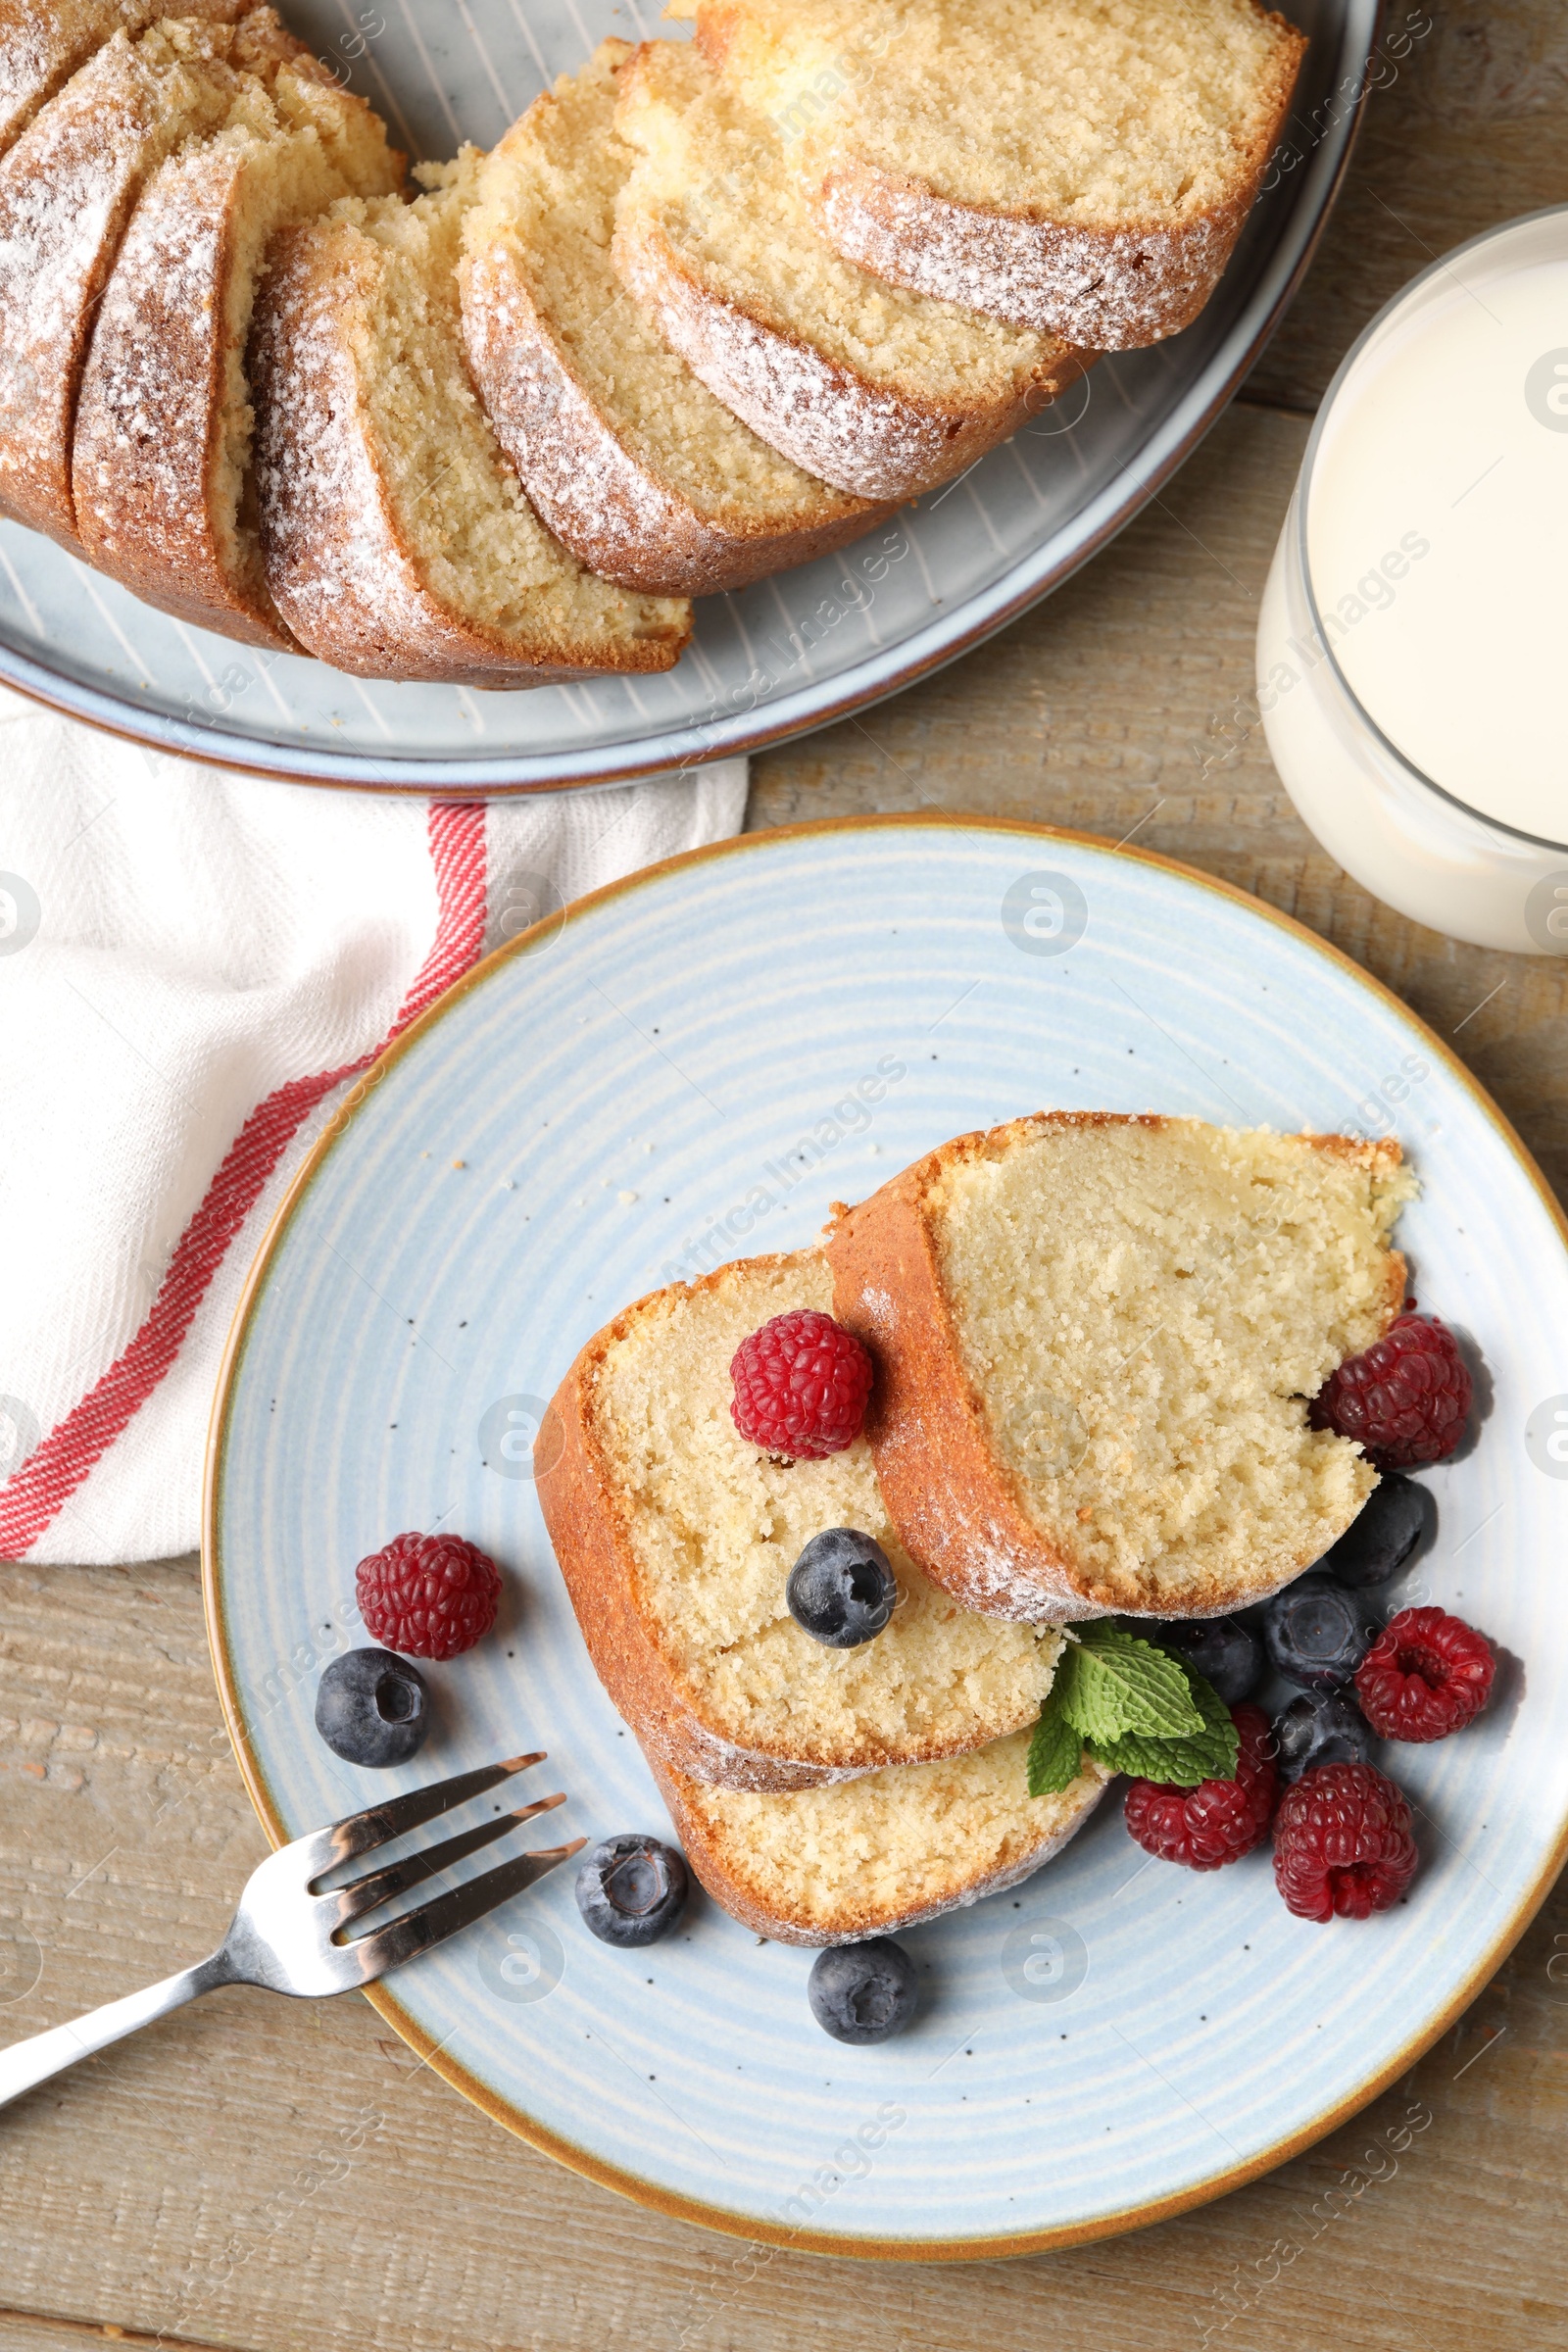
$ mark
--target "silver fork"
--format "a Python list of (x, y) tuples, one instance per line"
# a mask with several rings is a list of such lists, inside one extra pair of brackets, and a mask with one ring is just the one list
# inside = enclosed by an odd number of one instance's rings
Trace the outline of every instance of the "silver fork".
[(479, 1919), (581, 1849), (586, 1839), (520, 1855), (378, 1928), (348, 1937), (349, 1924), (426, 1881), (525, 1822), (565, 1802), (564, 1792), (554, 1794), (321, 1892), (317, 1885), (338, 1866), (377, 1848), (487, 1791), (516, 1773), (546, 1759), (543, 1750), (464, 1774), (403, 1796), (393, 1797), (275, 1850), (251, 1875), (222, 1944), (211, 1957), (133, 1994), (0, 2051), (0, 2105), (207, 1991), (244, 1983), (284, 1994), (318, 1997), (368, 1984)]

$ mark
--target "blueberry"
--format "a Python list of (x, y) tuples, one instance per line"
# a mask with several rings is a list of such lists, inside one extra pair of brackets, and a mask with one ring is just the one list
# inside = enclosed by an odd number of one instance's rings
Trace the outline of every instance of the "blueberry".
[(1359, 1590), (1380, 1586), (1389, 1581), (1409, 1558), (1426, 1526), (1428, 1492), (1409, 1478), (1393, 1473), (1383, 1478), (1354, 1521), (1318, 1565), (1348, 1589)]
[(1215, 1619), (1172, 1621), (1155, 1628), (1155, 1639), (1176, 1651), (1205, 1679), (1228, 1707), (1249, 1698), (1257, 1686), (1264, 1664), (1261, 1639), (1230, 1616)]
[(344, 1761), (379, 1769), (407, 1761), (420, 1749), (430, 1726), (427, 1686), (413, 1664), (385, 1649), (367, 1646), (332, 1659), (322, 1673), (315, 1705), (315, 1725), (326, 1744)]
[(660, 1939), (677, 1923), (688, 1893), (687, 1866), (680, 1852), (651, 1836), (625, 1834), (600, 1841), (585, 1856), (575, 1880), (575, 1898), (584, 1923), (601, 1941), (623, 1948), (646, 1946)]
[(836, 2039), (857, 2046), (881, 2042), (907, 2027), (916, 2007), (915, 1968), (902, 1946), (888, 1937), (876, 1937), (860, 1942), (822, 1949), (811, 1969), (808, 1986), (809, 2005), (818, 2024)]
[(1328, 1575), (1315, 1570), (1298, 1579), (1269, 1601), (1264, 1626), (1265, 1648), (1272, 1663), (1287, 1679), (1311, 1690), (1331, 1690), (1349, 1680), (1379, 1631), (1365, 1602)]
[(1356, 1703), (1346, 1690), (1308, 1691), (1291, 1701), (1274, 1722), (1273, 1731), (1280, 1779), (1287, 1785), (1294, 1784), (1308, 1768), (1335, 1763), (1363, 1763), (1371, 1761), (1372, 1734)]
[(790, 1612), (802, 1629), (820, 1643), (837, 1648), (855, 1647), (878, 1635), (888, 1623), (899, 1595), (889, 1560), (879, 1544), (859, 1531), (843, 1528), (824, 1531), (808, 1542), (791, 1571), (785, 1592)]

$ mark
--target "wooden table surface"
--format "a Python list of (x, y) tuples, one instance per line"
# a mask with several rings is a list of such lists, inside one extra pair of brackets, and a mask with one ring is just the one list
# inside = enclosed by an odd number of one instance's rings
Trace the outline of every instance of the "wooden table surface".
[[(641, 2210), (511, 2140), (418, 2064), (357, 1995), (316, 2005), (222, 1993), (34, 2094), (0, 2127), (0, 2352), (71, 2352), (102, 2339), (318, 2352), (322, 2346), (659, 2352), (1468, 2352), (1568, 2344), (1568, 1901), (1560, 1889), (1463, 2022), (1365, 2116), (1265, 2180), (1181, 2219), (1120, 2239), (1005, 2264), (876, 2269), (784, 2251), (755, 2262), (735, 2243)], [(1150, 844), (1244, 885), (1326, 934), (1395, 988), (1460, 1050), (1568, 1198), (1568, 965), (1467, 949), (1380, 908), (1319, 851), (1293, 813), (1257, 732), (1239, 741), (1233, 713), (1250, 690), (1256, 602), (1315, 405), (1343, 350), (1374, 310), (1431, 258), (1495, 221), (1568, 197), (1568, 14), (1560, 0), (1428, 0), (1433, 26), (1369, 109), (1348, 185), (1302, 294), (1237, 403), (1175, 482), (1096, 564), (989, 646), (890, 705), (758, 761), (749, 823), (756, 829), (821, 814), (934, 807), (1043, 818)], [(0, 2035), (37, 2031), (194, 1958), (214, 1944), (263, 1842), (228, 1754), (208, 1661), (194, 1560), (122, 1570), (0, 1569)], [(1431, 2118), (1397, 2160), (1355, 2169), (1369, 2143), (1414, 2105)], [(339, 2129), (369, 2118), (359, 2153), (344, 2163)]]

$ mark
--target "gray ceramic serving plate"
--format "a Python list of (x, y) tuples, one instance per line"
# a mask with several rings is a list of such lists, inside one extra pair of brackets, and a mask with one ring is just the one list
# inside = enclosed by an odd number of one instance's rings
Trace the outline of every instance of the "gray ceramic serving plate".
[[(737, 594), (702, 602), (693, 645), (667, 677), (507, 693), (362, 682), (303, 658), (263, 656), (157, 613), (21, 526), (0, 522), (0, 679), (66, 711), (161, 749), (297, 780), (384, 790), (519, 792), (606, 782), (752, 751), (862, 709), (956, 658), (1055, 587), (1132, 518), (1191, 451), (1235, 390), (1301, 278), (1343, 173), (1359, 115), (1353, 103), (1375, 36), (1380, 0), (1294, 0), (1290, 14), (1312, 37), (1286, 144), (1216, 296), (1194, 327), (1160, 347), (1116, 356), (956, 484), (924, 499), (854, 548)], [(411, 154), (449, 157), (464, 138), (490, 145), (554, 75), (576, 67), (602, 36), (649, 37), (662, 29), (646, 0), (282, 0), (283, 14), (387, 114)]]

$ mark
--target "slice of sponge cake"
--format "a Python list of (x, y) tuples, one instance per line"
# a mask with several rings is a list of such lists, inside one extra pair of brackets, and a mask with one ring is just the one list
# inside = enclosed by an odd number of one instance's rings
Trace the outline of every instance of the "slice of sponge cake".
[(953, 477), (1016, 430), (1084, 370), (1085, 357), (1060, 339), (1038, 336), (883, 282), (838, 255), (812, 221), (786, 143), (767, 116), (747, 106), (687, 43), (644, 43), (621, 74), (615, 130), (640, 156), (617, 201), (614, 266), (667, 342), (719, 400), (800, 467), (862, 498), (903, 500)]
[(286, 624), (309, 650), (350, 673), (499, 689), (673, 667), (692, 630), (684, 601), (632, 595), (592, 575), (543, 527), (480, 407), (464, 354), (458, 282), (465, 218), (476, 200), (482, 157), (467, 147), (452, 165), (416, 168), (426, 192), (411, 205), (398, 198), (339, 201), (320, 221), (282, 230), (258, 304), (250, 356), (257, 404), (256, 473), (267, 585)]
[(883, 1494), (911, 1557), (965, 1605), (1006, 1618), (1214, 1615), (1266, 1596), (1318, 1558), (1355, 1517), (1377, 1478), (1353, 1443), (1307, 1427), (1307, 1403), (1339, 1362), (1379, 1339), (1401, 1305), (1405, 1266), (1388, 1237), (1412, 1185), (1396, 1143), (1222, 1129), (1192, 1119), (1046, 1113), (950, 1142), (840, 1218), (828, 1241), (836, 1316), (869, 1346), (878, 1367), (867, 1425)]
[(835, 549), (892, 512), (805, 474), (732, 415), (665, 343), (615, 274), (611, 256), (616, 201), (637, 159), (613, 132), (618, 72), (634, 54), (627, 43), (609, 40), (574, 77), (562, 76), (488, 157), (465, 230), (464, 319), (467, 356), (498, 435), (545, 521), (587, 564), (623, 586), (662, 593), (703, 595), (726, 591)]
[(306, 54), (270, 9), (262, 6), (232, 25), (170, 18), (134, 41), (119, 30), (38, 113), (0, 163), (0, 313), (6, 331), (0, 346), (0, 511), (77, 549), (71, 458), (77, 401), (94, 320), (133, 208), (158, 166), (189, 140), (217, 132), (256, 77), (270, 83), (280, 67)]
[[(742, 1439), (730, 1419), (730, 1361), (740, 1341), (774, 1316), (798, 1307), (830, 1308), (832, 1284), (820, 1251), (748, 1259), (637, 1301), (584, 1347), (554, 1400), (536, 1451), (544, 1515), (596, 1669), (618, 1709), (662, 1766), (733, 1788), (785, 1789), (849, 1779), (889, 1765), (931, 1761), (975, 1749), (1033, 1723), (1053, 1679), (1061, 1637), (1047, 1625), (1006, 1625), (966, 1610), (914, 1568), (891, 1527), (864, 1438), (827, 1460), (778, 1463)], [(841, 1525), (859, 1529), (886, 1548), (903, 1596), (884, 1632), (854, 1649), (832, 1650), (809, 1638), (789, 1614), (784, 1591), (791, 1568), (811, 1536)]]
[(266, 587), (250, 473), (254, 418), (245, 361), (256, 297), (273, 236), (280, 228), (315, 218), (342, 196), (393, 196), (402, 184), (406, 160), (388, 146), (384, 124), (365, 102), (339, 86), (308, 57), (278, 71), (270, 90), (253, 76), (218, 136), (189, 145), (165, 162), (139, 203), (99, 311), (80, 395), (72, 462), (76, 523), (88, 560), (145, 600), (188, 620), (252, 643), (293, 649)]
[(1186, 326), (1208, 298), (1258, 190), (1285, 120), (1305, 41), (1284, 19), (1250, 0), (900, 0), (896, 9), (864, 5), (864, 0), (678, 0), (673, 13), (698, 15), (700, 44), (729, 81), (785, 138), (821, 227), (842, 254), (890, 281), (1103, 350), (1150, 343)]
[(763, 1794), (712, 1787), (652, 1760), (682, 1847), (701, 1884), (725, 1910), (769, 1940), (800, 1945), (835, 1944), (899, 1931), (1015, 1885), (1054, 1856), (1086, 1822), (1111, 1775), (1085, 1755), (1082, 1774), (1061, 1793), (1031, 1798), (1026, 1788), (1030, 1735), (1025, 1730), (964, 1756), (878, 1771), (844, 1785)]
[(0, 154), (9, 148), (45, 104), (120, 30), (133, 39), (161, 18), (174, 13), (184, 19), (230, 23), (243, 14), (247, 0), (0, 0)]

